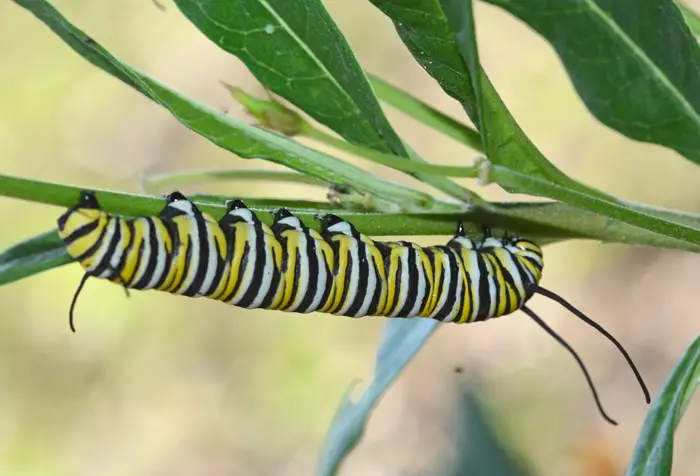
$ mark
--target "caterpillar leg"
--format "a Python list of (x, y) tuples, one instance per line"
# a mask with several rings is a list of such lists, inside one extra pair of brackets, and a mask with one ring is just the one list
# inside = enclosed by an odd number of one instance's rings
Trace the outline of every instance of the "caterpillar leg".
[(159, 218), (173, 218), (177, 216), (187, 215), (188, 216), (193, 216), (200, 213), (197, 207), (182, 194), (178, 191), (175, 191), (166, 196), (166, 205), (160, 213)]
[(240, 199), (236, 199), (225, 202), (227, 209), (226, 215), (219, 221), (220, 225), (231, 226), (239, 222), (244, 222), (259, 227), (263, 227), (262, 223), (253, 211), (251, 211)]
[(352, 233), (349, 233), (355, 228), (347, 222), (336, 215), (332, 214), (327, 214), (316, 218), (321, 222), (322, 232), (335, 232), (347, 234), (352, 237)]
[(242, 200), (238, 199), (233, 199), (235, 200), (230, 200), (225, 202), (225, 206), (226, 206), (228, 212), (234, 211), (240, 209), (247, 209), (247, 207)]
[(288, 209), (284, 208), (280, 208), (273, 213), (273, 226), (279, 223), (284, 224), (288, 221), (294, 221), (294, 224), (290, 223), (291, 226), (295, 226), (299, 219), (295, 217)]

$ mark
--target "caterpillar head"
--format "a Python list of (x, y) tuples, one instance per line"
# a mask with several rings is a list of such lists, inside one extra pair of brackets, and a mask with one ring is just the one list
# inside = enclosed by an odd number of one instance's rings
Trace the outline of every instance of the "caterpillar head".
[(537, 244), (532, 241), (516, 236), (505, 236), (500, 238), (486, 234), (481, 241), (482, 242), (477, 243), (477, 247), (482, 250), (503, 248), (514, 254), (527, 254), (542, 256), (542, 250)]
[(95, 194), (93, 191), (85, 190), (81, 193), (76, 205), (68, 209), (61, 215), (57, 221), (59, 234), (63, 239), (77, 229), (95, 220), (100, 214), (100, 207)]
[(537, 244), (532, 241), (518, 237), (509, 237), (503, 239), (503, 247), (517, 258), (521, 266), (529, 272), (526, 275), (531, 279), (526, 286), (526, 294), (528, 299), (533, 295), (541, 278), (544, 265), (543, 254), (542, 250)]
[(530, 253), (538, 255), (541, 257), (543, 253), (540, 247), (535, 243), (533, 241), (522, 238), (515, 236), (511, 237), (507, 237), (502, 240), (503, 245), (502, 246), (512, 252), (518, 254), (526, 254)]

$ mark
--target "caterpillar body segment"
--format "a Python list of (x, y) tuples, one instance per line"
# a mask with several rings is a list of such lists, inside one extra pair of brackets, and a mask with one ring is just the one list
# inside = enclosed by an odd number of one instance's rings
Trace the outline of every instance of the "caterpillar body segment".
[(275, 212), (273, 225), (268, 227), (240, 201), (229, 202), (226, 214), (218, 221), (200, 210), (182, 195), (176, 192), (168, 196), (167, 203), (159, 216), (128, 219), (113, 217), (100, 210), (94, 195), (87, 193), (77, 206), (67, 211), (59, 220), (59, 233), (72, 257), (81, 264), (89, 275), (107, 279), (133, 289), (154, 289), (191, 297), (207, 297), (245, 308), (261, 308), (306, 313), (316, 311), (353, 317), (376, 316), (409, 318), (422, 317), (458, 323), (484, 320), (516, 312), (532, 296), (542, 276), (543, 260), (542, 251), (535, 243), (515, 237), (502, 240), (487, 236), (480, 242), (472, 241), (461, 232), (445, 245), (423, 247), (407, 242), (380, 242), (358, 232), (352, 224), (334, 215), (323, 217), (321, 233), (310, 229), (284, 208)]

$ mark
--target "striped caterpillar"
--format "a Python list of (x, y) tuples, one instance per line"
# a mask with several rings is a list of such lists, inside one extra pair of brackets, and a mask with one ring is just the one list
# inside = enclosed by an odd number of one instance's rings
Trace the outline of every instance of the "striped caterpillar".
[(370, 316), (432, 318), (443, 322), (470, 323), (523, 311), (571, 353), (584, 373), (601, 414), (611, 423), (616, 424), (604, 411), (587, 370), (576, 352), (525, 304), (536, 293), (554, 300), (611, 340), (625, 357), (641, 386), (648, 404), (650, 397), (644, 381), (626, 351), (613, 336), (558, 295), (539, 286), (544, 264), (542, 249), (533, 242), (514, 236), (498, 239), (485, 230), (483, 239), (475, 241), (466, 236), (462, 224), (458, 225), (456, 235), (445, 245), (422, 247), (409, 242), (380, 242), (358, 232), (352, 224), (330, 213), (320, 218), (321, 232), (310, 229), (283, 207), (275, 212), (272, 226), (266, 225), (239, 200), (227, 202), (227, 213), (218, 221), (198, 208), (179, 192), (172, 192), (158, 217), (120, 218), (102, 211), (93, 192), (83, 191), (79, 202), (58, 218), (58, 229), (70, 255), (86, 272), (73, 298), (70, 309), (70, 324), (73, 331), (73, 312), (78, 297), (88, 277), (103, 278), (122, 285), (126, 289), (154, 289), (191, 297), (206, 297), (244, 308), (260, 308), (305, 313), (314, 311), (354, 317)]

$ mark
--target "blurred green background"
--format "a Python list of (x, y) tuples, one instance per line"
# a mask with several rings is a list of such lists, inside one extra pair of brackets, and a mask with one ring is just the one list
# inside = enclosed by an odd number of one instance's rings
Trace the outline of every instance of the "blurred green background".
[[(310, 475), (337, 404), (352, 378), (370, 379), (382, 321), (242, 310), (212, 302), (135, 291), (128, 301), (118, 286), (90, 280), (77, 306), (77, 334), (71, 334), (67, 323), (69, 302), (83, 272), (74, 264), (0, 288), (0, 475)], [(555, 342), (520, 313), (477, 326), (443, 326), (381, 402), (370, 423), (367, 436), (343, 466), (342, 475), (436, 475), (460, 457), (452, 417), (459, 402), (455, 390), (470, 373), (454, 374), (455, 365), (477, 371), (483, 380), (489, 409), (509, 441), (539, 475), (622, 475), (647, 409), (633, 376), (611, 344), (558, 307), (537, 297), (531, 305), (583, 355), (609, 411), (621, 424), (615, 429), (598, 416), (587, 387), (574, 363)], [(156, 173), (196, 168), (274, 168), (261, 161), (245, 161), (217, 148), (180, 125), (163, 110), (79, 58), (30, 15), (8, 1), (0, 4), (0, 163), (4, 174), (139, 193), (139, 178)], [(567, 174), (623, 198), (700, 213), (700, 172), (695, 165), (660, 147), (633, 142), (597, 123), (578, 99), (553, 50), (532, 31), (502, 11), (479, 3), (476, 10), (482, 63), (513, 114), (538, 147)], [(700, 257), (689, 254), (589, 242), (568, 242), (547, 247), (544, 286), (554, 289), (608, 328), (630, 351), (655, 395), (676, 360), (698, 332)], [(163, 13), (149, 0), (92, 1), (62, 0), (54, 3), (68, 18), (124, 60), (185, 93), (238, 117), (247, 117), (217, 81), (221, 79), (261, 96), (264, 91), (238, 60), (210, 44), (169, 2)], [(367, 2), (325, 1), (366, 69), (460, 119), (465, 115), (409, 56), (387, 19)], [(53, 227), (61, 209), (0, 198), (0, 249)], [(386, 107), (392, 123), (414, 148), (438, 164), (468, 164), (476, 154)], [(674, 476), (695, 476), (700, 465), (699, 406), (691, 405), (677, 434)], [(238, 184), (182, 187), (184, 193), (199, 191), (230, 195), (323, 199), (325, 192), (296, 185)], [(412, 179), (359, 160), (355, 163), (411, 185)], [(519, 198), (490, 187), (478, 191), (488, 198), (510, 200)], [(419, 244), (443, 243), (448, 237), (420, 237)]]

